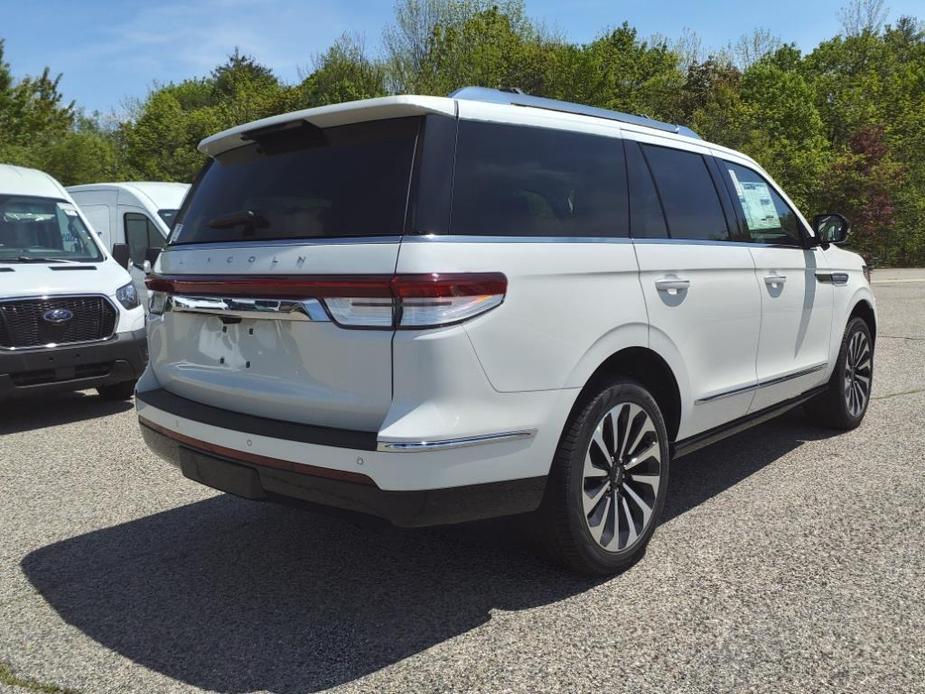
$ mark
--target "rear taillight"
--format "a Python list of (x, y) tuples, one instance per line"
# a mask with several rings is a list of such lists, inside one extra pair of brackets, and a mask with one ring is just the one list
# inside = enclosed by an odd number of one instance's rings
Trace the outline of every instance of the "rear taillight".
[(333, 321), (344, 327), (376, 329), (418, 329), (443, 326), (461, 322), (491, 310), (503, 302), (507, 288), (507, 278), (501, 273), (429, 273), (421, 274), (292, 277), (202, 276), (147, 277), (146, 283), (151, 294), (150, 313), (162, 313), (170, 294), (231, 297), (292, 299), (320, 298)]
[(504, 299), (507, 287), (507, 278), (501, 273), (473, 273), (445, 274), (434, 273), (417, 275), (396, 275), (391, 283), (399, 314), (398, 328), (420, 328), (446, 325), (461, 322), (497, 307)]

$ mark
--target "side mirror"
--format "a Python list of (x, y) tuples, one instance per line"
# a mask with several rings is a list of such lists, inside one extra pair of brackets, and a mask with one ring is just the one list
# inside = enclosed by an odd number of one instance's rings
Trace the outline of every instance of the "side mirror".
[(145, 266), (153, 268), (160, 254), (162, 249), (158, 247), (150, 247), (146, 249), (145, 258)]
[(128, 268), (130, 260), (130, 255), (129, 246), (126, 244), (114, 244), (112, 248), (112, 256), (123, 268)]
[(816, 236), (817, 243), (821, 245), (836, 244), (844, 242), (847, 238), (850, 227), (848, 220), (842, 215), (837, 213), (827, 213), (814, 216), (812, 226)]

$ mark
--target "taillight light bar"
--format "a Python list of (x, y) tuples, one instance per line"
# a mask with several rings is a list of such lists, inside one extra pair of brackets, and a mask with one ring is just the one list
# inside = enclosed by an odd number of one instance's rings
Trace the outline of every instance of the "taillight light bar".
[(418, 274), (375, 275), (266, 276), (177, 275), (169, 276), (150, 275), (145, 282), (151, 294), (150, 311), (156, 314), (163, 312), (169, 295), (180, 295), (298, 300), (321, 299), (333, 321), (345, 327), (391, 329), (395, 328), (414, 329), (443, 326), (461, 322), (491, 310), (503, 302), (507, 289), (507, 278), (501, 273), (422, 273)]

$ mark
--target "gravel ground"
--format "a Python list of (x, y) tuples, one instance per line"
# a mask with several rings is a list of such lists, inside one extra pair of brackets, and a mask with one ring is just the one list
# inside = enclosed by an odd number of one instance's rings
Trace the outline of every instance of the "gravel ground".
[(674, 467), (665, 517), (642, 562), (608, 581), (578, 580), (551, 566), (529, 548), (517, 523), (497, 522), (422, 531), (398, 530), (221, 496), (187, 481), (146, 452), (128, 404), (103, 404), (87, 393), (3, 406), (0, 417), (0, 691), (135, 691), (308, 692), (332, 688), (344, 692), (750, 691), (925, 692), (925, 301), (925, 271), (874, 273), (881, 317), (874, 396), (866, 421), (857, 431), (839, 436), (811, 427), (798, 411), (680, 460)]

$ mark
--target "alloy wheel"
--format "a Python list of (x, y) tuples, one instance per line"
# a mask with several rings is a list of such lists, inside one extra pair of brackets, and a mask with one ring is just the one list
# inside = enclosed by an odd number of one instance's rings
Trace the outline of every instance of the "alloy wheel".
[(605, 414), (595, 428), (585, 456), (582, 491), (584, 518), (592, 537), (599, 546), (608, 551), (621, 552), (631, 548), (645, 532), (651, 522), (661, 479), (662, 466), (661, 453), (655, 424), (645, 410), (635, 403), (625, 402), (617, 405)]
[(847, 408), (851, 416), (855, 418), (860, 417), (869, 401), (872, 377), (872, 355), (869, 339), (865, 333), (859, 330), (849, 337), (844, 376), (844, 391)]

